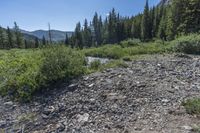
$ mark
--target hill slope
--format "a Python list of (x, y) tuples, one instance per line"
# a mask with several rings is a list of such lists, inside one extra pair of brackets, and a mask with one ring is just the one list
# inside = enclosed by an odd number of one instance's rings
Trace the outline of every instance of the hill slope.
[[(51, 30), (52, 38), (53, 41), (61, 41), (65, 40), (66, 36), (66, 32), (68, 35), (68, 37), (72, 37), (71, 36), (73, 32), (68, 32), (55, 30)], [(42, 37), (44, 36), (48, 41), (49, 37), (49, 32), (45, 30), (38, 30), (30, 32), (29, 31), (21, 30), (22, 33), (31, 35), (39, 38), (40, 39), (44, 38)]]

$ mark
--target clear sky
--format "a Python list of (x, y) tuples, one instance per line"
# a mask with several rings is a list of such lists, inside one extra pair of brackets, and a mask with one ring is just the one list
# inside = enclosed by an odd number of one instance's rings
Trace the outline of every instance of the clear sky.
[[(41, 29), (47, 29), (48, 25), (50, 21), (52, 29), (67, 31), (73, 31), (77, 22), (79, 21), (82, 22), (86, 17), (90, 21), (96, 11), (99, 14), (105, 17), (108, 12), (114, 7), (122, 16), (131, 16), (143, 11), (144, 6), (146, 0), (0, 0), (0, 25), (4, 27), (10, 26), (11, 27), (13, 26), (13, 22), (16, 21), (20, 28), (30, 31)], [(149, 5), (152, 6), (157, 4), (161, 0), (149, 0)]]

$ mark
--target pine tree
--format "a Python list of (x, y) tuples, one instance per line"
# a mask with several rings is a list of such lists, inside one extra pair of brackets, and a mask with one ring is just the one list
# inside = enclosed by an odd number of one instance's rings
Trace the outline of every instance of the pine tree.
[(67, 32), (66, 34), (65, 41), (65, 45), (69, 45), (69, 40)]
[(150, 12), (151, 16), (150, 21), (151, 19), (150, 23), (151, 21), (150, 25), (151, 37), (151, 38), (155, 37), (154, 27), (155, 13), (155, 8), (154, 6), (151, 10), (151, 14)]
[(175, 29), (176, 29), (174, 20), (173, 19), (173, 14), (171, 8), (171, 6), (167, 8), (167, 12), (168, 10), (166, 17), (167, 15), (165, 22), (166, 20), (166, 39), (169, 41), (173, 40), (175, 37), (176, 33)]
[(3, 33), (3, 29), (0, 25), (0, 48), (4, 48), (5, 47), (5, 43), (4, 45), (5, 41)]
[(14, 22), (14, 29), (16, 40), (17, 48), (22, 48), (23, 46), (23, 38), (19, 28), (16, 22)]
[(43, 36), (42, 41), (42, 45), (44, 45), (44, 47), (47, 43), (45, 37), (46, 36)]
[(39, 41), (37, 37), (35, 39), (35, 48), (38, 48), (39, 46)]
[(142, 23), (141, 28), (141, 32), (142, 40), (144, 41), (148, 41), (150, 38), (151, 31), (150, 30), (150, 24), (149, 9), (148, 0), (146, 2), (145, 8), (143, 14)]
[(24, 41), (25, 49), (28, 49), (28, 44), (26, 38)]
[(75, 30), (75, 37), (74, 35), (75, 39), (75, 46), (81, 48), (83, 48), (83, 43), (81, 30), (81, 26), (80, 22), (78, 23), (77, 24)]
[(116, 30), (117, 24), (117, 18), (116, 13), (114, 8), (113, 8), (108, 17), (108, 40), (109, 38), (108, 42), (112, 44), (117, 42), (117, 34)]
[(9, 49), (14, 47), (13, 44), (13, 35), (9, 27), (7, 27), (7, 39), (8, 37), (7, 48)]
[(84, 24), (83, 37), (83, 43), (84, 47), (91, 47), (92, 45), (92, 38), (91, 31), (88, 26), (88, 22), (86, 18)]

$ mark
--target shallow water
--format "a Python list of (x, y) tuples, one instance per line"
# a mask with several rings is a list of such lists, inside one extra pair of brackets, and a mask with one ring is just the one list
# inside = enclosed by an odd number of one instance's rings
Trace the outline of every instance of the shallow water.
[(107, 58), (91, 57), (86, 57), (87, 63), (87, 65), (89, 65), (93, 62), (96, 61), (100, 61), (101, 64), (105, 64), (109, 62), (111, 60)]

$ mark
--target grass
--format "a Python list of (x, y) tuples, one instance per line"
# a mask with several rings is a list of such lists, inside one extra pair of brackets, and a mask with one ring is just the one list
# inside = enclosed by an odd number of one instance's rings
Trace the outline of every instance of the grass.
[(160, 42), (152, 42), (148, 43), (138, 43), (137, 45), (133, 45), (131, 48), (130, 46), (124, 47), (127, 45), (121, 45), (123, 44), (117, 45), (106, 45), (101, 47), (95, 48), (91, 48), (82, 50), (83, 53), (87, 56), (100, 57), (114, 59), (120, 59), (124, 58), (126, 60), (125, 58), (128, 57), (138, 55), (149, 54), (153, 54), (162, 53), (170, 51), (169, 49), (170, 45), (169, 43), (165, 42), (164, 44)]
[(187, 113), (190, 114), (195, 114), (199, 115), (200, 113), (200, 99), (199, 98), (195, 98), (193, 99), (189, 99), (186, 101), (182, 103), (185, 108)]

